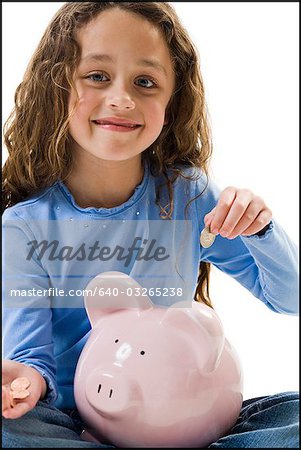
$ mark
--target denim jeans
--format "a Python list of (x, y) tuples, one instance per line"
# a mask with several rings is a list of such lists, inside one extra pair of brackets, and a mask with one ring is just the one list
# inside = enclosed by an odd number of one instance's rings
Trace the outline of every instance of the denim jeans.
[[(285, 392), (279, 394), (244, 400), (239, 418), (234, 426), (227, 435), (213, 443), (207, 448), (299, 448), (299, 394), (295, 392)], [(115, 447), (103, 444), (82, 441), (80, 435), (83, 425), (76, 410), (70, 411), (61, 411), (40, 401), (34, 409), (18, 419), (2, 419), (3, 428), (2, 433), (3, 440), (2, 444), (4, 448), (92, 448)]]

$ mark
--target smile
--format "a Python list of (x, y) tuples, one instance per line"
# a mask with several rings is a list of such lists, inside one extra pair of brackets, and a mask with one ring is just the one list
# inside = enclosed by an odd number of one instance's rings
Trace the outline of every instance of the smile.
[(105, 118), (107, 119), (102, 119), (92, 120), (93, 123), (97, 126), (105, 130), (112, 131), (127, 132), (134, 131), (141, 127), (142, 125), (125, 119)]

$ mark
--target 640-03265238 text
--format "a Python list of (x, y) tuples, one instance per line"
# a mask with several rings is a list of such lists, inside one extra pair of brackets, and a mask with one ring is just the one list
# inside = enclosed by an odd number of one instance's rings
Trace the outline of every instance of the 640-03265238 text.
[(160, 288), (161, 287), (147, 288), (141, 287), (118, 289), (120, 288), (106, 288), (95, 286), (94, 289), (70, 289), (66, 291), (55, 287), (51, 287), (47, 289), (38, 289), (34, 288), (26, 290), (24, 289), (13, 289), (9, 292), (11, 297), (32, 297), (59, 296), (64, 297), (69, 296), (73, 297), (76, 296), (80, 297), (91, 296), (111, 296), (116, 297), (120, 295), (125, 295), (129, 297), (146, 296), (151, 297), (155, 296), (164, 297), (183, 296), (183, 288), (168, 287)]

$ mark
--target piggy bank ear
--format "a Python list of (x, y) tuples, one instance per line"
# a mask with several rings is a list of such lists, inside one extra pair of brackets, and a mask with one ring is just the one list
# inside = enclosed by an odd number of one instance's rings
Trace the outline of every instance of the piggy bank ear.
[(154, 307), (149, 297), (141, 295), (142, 291), (142, 287), (134, 280), (129, 276), (121, 272), (112, 272), (114, 271), (101, 273), (91, 280), (85, 289), (85, 307), (92, 327), (94, 327), (98, 321), (106, 315), (117, 311), (121, 309), (130, 308), (136, 308), (138, 316), (142, 310), (148, 309)]
[(220, 358), (224, 348), (225, 340), (224, 332), (222, 324), (219, 318), (213, 309), (202, 303), (194, 301), (192, 302), (183, 302), (175, 303), (172, 307), (168, 308), (162, 319), (162, 325), (173, 326), (186, 335), (191, 338), (190, 341), (196, 356), (198, 366), (201, 371), (209, 373), (215, 370), (219, 364)]

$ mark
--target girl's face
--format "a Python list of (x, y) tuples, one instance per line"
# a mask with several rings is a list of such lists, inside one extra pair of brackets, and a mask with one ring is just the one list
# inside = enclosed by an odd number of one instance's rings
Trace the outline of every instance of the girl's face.
[(81, 58), (75, 74), (75, 85), (80, 100), (76, 105), (76, 93), (72, 91), (69, 101), (69, 111), (75, 106), (70, 122), (69, 130), (74, 142), (74, 152), (87, 152), (100, 159), (118, 161), (129, 159), (138, 155), (153, 143), (159, 135), (165, 122), (165, 112), (174, 87), (174, 74), (172, 62), (167, 45), (159, 29), (138, 15), (113, 8), (102, 13), (77, 32), (77, 39), (81, 49)]

